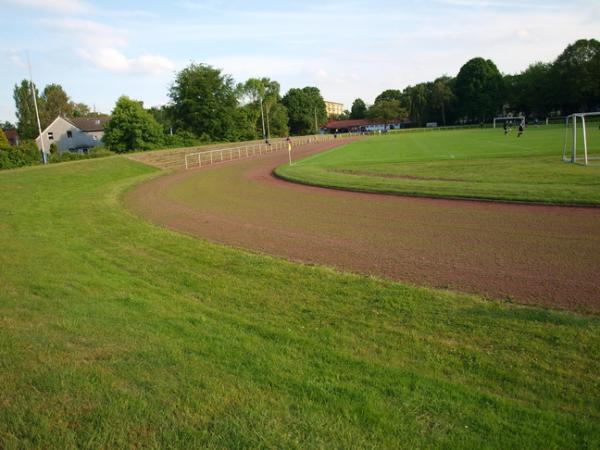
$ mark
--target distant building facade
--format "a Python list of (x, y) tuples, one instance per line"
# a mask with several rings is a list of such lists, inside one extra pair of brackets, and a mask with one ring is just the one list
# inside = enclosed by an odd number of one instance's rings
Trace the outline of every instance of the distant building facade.
[(410, 122), (398, 119), (392, 120), (386, 126), (383, 122), (364, 119), (351, 119), (347, 120), (330, 120), (325, 127), (328, 133), (357, 132), (374, 132), (405, 128), (410, 125)]
[(90, 149), (102, 144), (102, 140), (104, 133), (104, 127), (110, 119), (109, 117), (79, 118), (69, 118), (58, 116), (42, 133), (36, 140), (37, 147), (42, 149), (42, 139), (44, 144), (44, 149), (48, 154), (51, 144), (55, 143), (60, 153), (71, 152), (79, 153), (86, 152)]
[(328, 101), (325, 101), (326, 109), (328, 117), (337, 116), (341, 115), (343, 112), (343, 104), (341, 103), (332, 102)]

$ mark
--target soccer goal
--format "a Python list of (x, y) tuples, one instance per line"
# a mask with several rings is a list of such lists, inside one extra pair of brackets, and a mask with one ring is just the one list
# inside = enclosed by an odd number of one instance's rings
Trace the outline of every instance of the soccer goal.
[(525, 120), (525, 116), (505, 116), (503, 117), (497, 117), (493, 119), (493, 128), (497, 128), (497, 123), (503, 122), (507, 122), (511, 123), (516, 126), (521, 125), (519, 124), (524, 124)]
[(565, 134), (563, 150), (563, 161), (587, 165), (592, 163), (600, 161), (600, 112), (592, 113), (577, 113), (567, 116), (565, 120)]

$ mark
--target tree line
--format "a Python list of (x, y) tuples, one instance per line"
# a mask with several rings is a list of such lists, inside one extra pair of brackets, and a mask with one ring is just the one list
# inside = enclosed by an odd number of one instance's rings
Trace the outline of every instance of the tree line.
[[(208, 142), (222, 142), (260, 139), (317, 133), (327, 120), (325, 103), (317, 87), (292, 88), (282, 97), (279, 83), (268, 78), (251, 78), (242, 83), (235, 83), (231, 76), (209, 65), (192, 63), (177, 74), (169, 90), (170, 103), (160, 107), (145, 108), (142, 102), (123, 96), (118, 99), (106, 126), (103, 141), (107, 148), (116, 152), (126, 152), (136, 150), (146, 150), (163, 147), (182, 147)], [(35, 90), (42, 130), (59, 115), (70, 117), (84, 117), (92, 115), (86, 104), (73, 102), (59, 84), (50, 84), (41, 93)], [(30, 83), (24, 79), (21, 84), (14, 87), (18, 134), (25, 140), (37, 138), (38, 132)], [(10, 128), (11, 124), (7, 123), (3, 126)]]
[(562, 116), (577, 112), (595, 111), (600, 109), (600, 42), (594, 39), (581, 39), (570, 45), (551, 63), (536, 62), (520, 73), (513, 75), (502, 75), (492, 60), (481, 58), (473, 58), (463, 65), (456, 77), (443, 76), (431, 81), (409, 86), (402, 90), (389, 88), (377, 96), (373, 105), (369, 108), (360, 97), (354, 101), (351, 109), (338, 118), (345, 119), (381, 118), (391, 116), (407, 119), (415, 126), (422, 126), (429, 122), (447, 125), (451, 124), (489, 122), (494, 116), (510, 114), (522, 114), (530, 119), (544, 119), (550, 116)]
[[(190, 146), (205, 142), (250, 140), (315, 133), (327, 122), (326, 108), (319, 89), (315, 87), (293, 88), (282, 96), (279, 82), (266, 78), (252, 78), (237, 84), (231, 76), (209, 65), (192, 63), (177, 73), (169, 91), (170, 102), (164, 106), (145, 109), (142, 102), (123, 96), (118, 99), (105, 130), (104, 143), (111, 151), (122, 152), (168, 147)], [(551, 63), (536, 62), (517, 75), (502, 75), (492, 60), (477, 57), (466, 62), (455, 77), (443, 76), (431, 81), (400, 89), (388, 89), (379, 94), (370, 107), (360, 97), (353, 102), (351, 109), (338, 118), (371, 119), (386, 123), (399, 119), (408, 120), (415, 126), (422, 126), (429, 122), (448, 124), (485, 122), (500, 114), (521, 113), (532, 119), (600, 109), (600, 41), (581, 39), (570, 45)], [(73, 102), (59, 84), (50, 84), (40, 92), (35, 89), (43, 129), (57, 116), (84, 117), (102, 114), (92, 113), (86, 104)], [(38, 133), (30, 83), (24, 79), (14, 90), (18, 132), (23, 140), (34, 139)], [(5, 122), (3, 128), (12, 126)]]

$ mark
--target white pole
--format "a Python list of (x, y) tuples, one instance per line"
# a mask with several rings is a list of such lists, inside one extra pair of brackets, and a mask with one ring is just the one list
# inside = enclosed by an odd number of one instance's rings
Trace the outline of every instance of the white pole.
[(261, 115), (262, 122), (263, 140), (267, 139), (266, 138), (265, 127), (265, 121), (264, 117), (263, 104), (262, 97), (260, 97), (260, 101)]
[(576, 154), (577, 136), (576, 138), (577, 130), (577, 116), (573, 114), (573, 143), (572, 162), (576, 162)]
[(292, 147), (291, 142), (289, 142), (288, 145), (289, 164), (291, 167), (292, 163), (291, 151)]
[(40, 121), (35, 89), (32, 79), (32, 75), (31, 66), (28, 53), (26, 53), (27, 58), (29, 75), (30, 79), (30, 86), (32, 93), (34, 104), (36, 115), (39, 134), (40, 139), (43, 164), (47, 164), (44, 141), (42, 134), (41, 123)]
[(588, 163), (588, 157), (587, 144), (586, 129), (585, 116), (581, 115), (582, 125), (582, 129), (583, 137), (582, 135), (583, 140), (584, 152), (585, 164), (587, 167)]

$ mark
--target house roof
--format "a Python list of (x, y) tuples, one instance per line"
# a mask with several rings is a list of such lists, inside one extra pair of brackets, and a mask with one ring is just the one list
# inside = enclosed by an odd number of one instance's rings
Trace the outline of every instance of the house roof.
[(103, 131), (106, 124), (110, 119), (110, 117), (93, 117), (91, 118), (67, 118), (67, 120), (82, 131), (87, 132)]
[(16, 129), (10, 129), (8, 130), (3, 130), (9, 142), (15, 142), (19, 140), (19, 136)]

